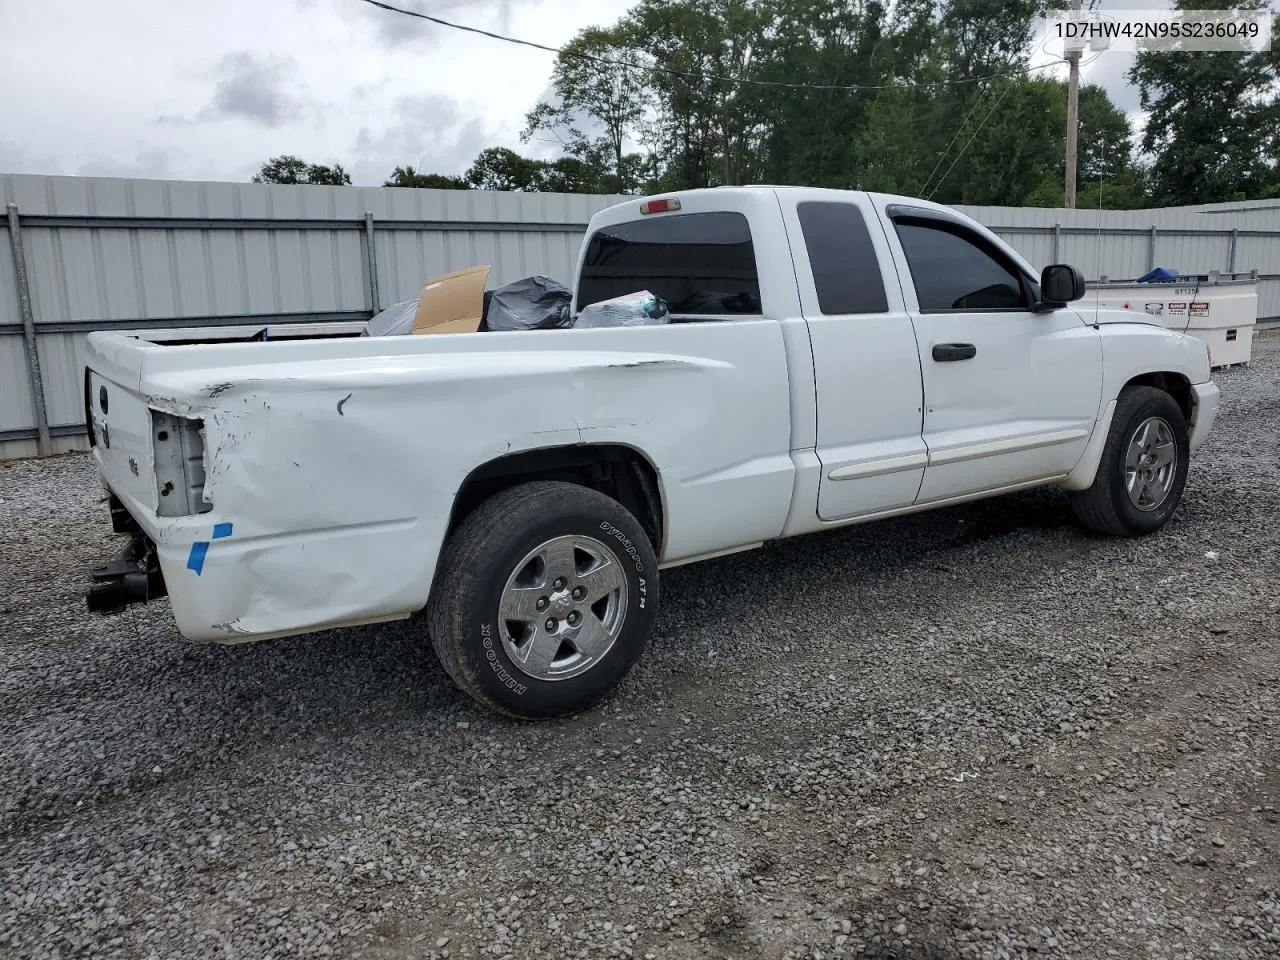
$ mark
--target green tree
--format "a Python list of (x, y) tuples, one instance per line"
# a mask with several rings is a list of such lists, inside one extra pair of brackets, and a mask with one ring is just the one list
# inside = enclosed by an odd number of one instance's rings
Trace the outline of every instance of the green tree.
[[(1280, 128), (1280, 96), (1277, 92), (1277, 50), (1253, 53), (1221, 52), (1139, 52), (1128, 78), (1139, 87), (1142, 107), (1149, 112), (1141, 147), (1151, 159), (1150, 192), (1152, 203), (1163, 205), (1201, 203), (1261, 197), (1280, 188), (1280, 174), (1276, 167), (1277, 132)], [(1211, 4), (1198, 0), (1178, 0), (1177, 9), (1226, 8), (1241, 10), (1266, 9), (1261, 3)]]
[(538, 181), (538, 189), (547, 192), (574, 193), (598, 193), (607, 192), (599, 186), (600, 169), (574, 156), (564, 156), (547, 164), (542, 168)]
[[(1138, 209), (1146, 206), (1146, 170), (1133, 160), (1134, 144), (1132, 130), (1127, 118), (1111, 101), (1103, 88), (1087, 84), (1079, 90), (1077, 208)], [(1057, 142), (1062, 149), (1051, 171), (1036, 189), (1022, 199), (1022, 204), (1029, 206), (1062, 207), (1065, 201), (1065, 84), (1059, 83), (1054, 102), (1061, 108), (1055, 107), (1054, 122), (1062, 121), (1063, 134)]]
[(938, 32), (934, 45), (952, 71), (952, 79), (963, 79), (1000, 73), (1027, 62), (1035, 17), (1054, 4), (1038, 0), (1005, 0), (999, 4), (986, 0), (950, 0), (943, 5), (938, 20)]
[(544, 161), (523, 157), (511, 149), (503, 147), (491, 147), (482, 151), (463, 177), (470, 186), (477, 189), (528, 192), (535, 192), (543, 189), (546, 166)]
[[(896, 77), (899, 45), (920, 40), (909, 28), (930, 17), (928, 4), (847, 3), (842, 0), (772, 0), (773, 24), (762, 49), (761, 80), (822, 86), (881, 85)], [(780, 87), (770, 89), (763, 103), (763, 178), (770, 182), (839, 187), (853, 185), (858, 177), (853, 145), (866, 126), (873, 93)]]
[(958, 130), (958, 139), (930, 165), (938, 168), (926, 192), (933, 194), (933, 199), (947, 203), (1018, 205), (1039, 185), (1049, 171), (1060, 170), (1065, 149), (1065, 95), (1059, 83), (1022, 75), (993, 81), (985, 97), (973, 103), (969, 126)]
[(652, 111), (641, 138), (649, 154), (662, 158), (661, 189), (673, 189), (753, 182), (763, 169), (761, 143), (767, 94), (759, 88), (740, 81), (758, 77), (760, 57), (774, 23), (771, 6), (763, 0), (640, 0), (623, 21), (620, 34), (640, 56), (660, 69), (648, 74), (653, 91)]
[[(866, 131), (854, 148), (859, 172), (853, 185), (880, 191), (926, 196), (944, 203), (1053, 206), (1064, 204), (1066, 90), (1064, 82), (1018, 73), (962, 95), (955, 90), (919, 88), (881, 92), (870, 109)], [(1104, 179), (1103, 201), (1110, 208), (1143, 206), (1143, 172), (1133, 163), (1132, 133), (1127, 119), (1100, 87), (1090, 85), (1081, 89), (1078, 174), (1081, 192), (1089, 182), (1095, 184), (1091, 200), (1080, 195), (1078, 204), (1097, 203), (1096, 182)]]
[[(1118, 180), (1133, 170), (1133, 131), (1126, 115), (1113, 104), (1103, 88), (1092, 83), (1079, 88), (1077, 181)], [(1065, 163), (1065, 143), (1066, 83), (1058, 83), (1058, 88), (1061, 94)]]
[[(870, 186), (910, 193), (939, 186), (938, 199), (1002, 196), (1034, 191), (1056, 162), (1044, 144), (1061, 138), (1044, 117), (1045, 91), (1016, 82), (1027, 58), (1034, 16), (1056, 0), (1015, 0), (997, 5), (985, 0), (639, 0), (615, 27), (584, 31), (556, 61), (552, 98), (530, 112), (524, 137), (549, 133), (576, 162), (571, 183), (595, 190), (663, 190), (766, 181), (843, 187)], [(1004, 169), (998, 160), (1014, 155), (1012, 184)], [(964, 145), (978, 125), (990, 125), (970, 147)], [(1002, 95), (1005, 101), (989, 119), (986, 112)]]
[(624, 193), (636, 187), (627, 178), (627, 142), (636, 138), (649, 110), (650, 91), (644, 71), (628, 65), (628, 40), (622, 28), (601, 29), (592, 27), (582, 31), (559, 52), (553, 69), (552, 85), (557, 103), (540, 101), (527, 116), (522, 142), (543, 131), (554, 136), (569, 155), (593, 171), (580, 170), (584, 181), (590, 180), (605, 192)]
[(308, 163), (293, 155), (282, 155), (272, 158), (262, 165), (259, 172), (252, 177), (252, 182), (278, 184), (303, 184), (350, 185), (351, 181), (349, 174), (338, 164), (330, 166)]
[(1018, 203), (1042, 181), (1055, 160), (1051, 144), (1062, 141), (1061, 127), (1055, 128), (1051, 89), (1026, 71), (1033, 19), (1047, 4), (1033, 0), (1021, 0), (999, 5), (979, 0), (952, 0), (941, 5), (905, 5), (903, 15), (910, 17), (891, 26), (893, 78), (905, 83), (871, 95), (863, 124), (850, 148), (854, 159), (848, 185), (891, 192), (925, 195), (946, 203)]
[(390, 187), (424, 188), (462, 190), (469, 189), (469, 185), (463, 178), (449, 175), (423, 173), (415, 170), (412, 166), (397, 166), (389, 179), (384, 182), (383, 186)]

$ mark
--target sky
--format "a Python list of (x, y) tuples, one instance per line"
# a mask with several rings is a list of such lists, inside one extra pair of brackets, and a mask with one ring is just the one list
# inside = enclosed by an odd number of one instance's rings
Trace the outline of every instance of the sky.
[[(292, 152), (311, 162), (343, 164), (356, 184), (381, 184), (397, 165), (411, 164), (431, 172), (461, 173), (482, 148), (498, 144), (551, 156), (552, 144), (519, 142), (525, 114), (547, 89), (554, 55), (444, 29), (351, 0), (0, 0), (0, 92), (0, 172), (245, 181), (271, 156)], [(614, 22), (630, 5), (630, 0), (407, 0), (402, 5), (557, 47), (588, 25)]]
[[(0, 0), (0, 35), (8, 38), (0, 60), (0, 172), (245, 181), (271, 156), (291, 152), (311, 162), (344, 165), (356, 184), (380, 184), (398, 164), (430, 172), (461, 174), (482, 148), (502, 144), (536, 156), (554, 156), (556, 144), (519, 141), (525, 114), (548, 91), (553, 55), (443, 28), (349, 0)], [(614, 23), (634, 0), (404, 0), (399, 4), (555, 47), (588, 25)], [(1124, 79), (1133, 55), (1111, 51), (1081, 69), (1084, 81), (1103, 84), (1118, 107), (1140, 122), (1138, 94)], [(1167, 7), (1167, 0), (1124, 0), (1125, 8)], [(1066, 76), (1064, 66), (1046, 73)]]

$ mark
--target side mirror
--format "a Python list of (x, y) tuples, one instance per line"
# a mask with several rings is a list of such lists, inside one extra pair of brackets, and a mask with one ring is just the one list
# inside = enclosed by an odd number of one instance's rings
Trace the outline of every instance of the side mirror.
[(1041, 307), (1051, 309), (1064, 306), (1069, 302), (1082, 298), (1086, 291), (1085, 279), (1073, 266), (1064, 264), (1046, 266), (1041, 273)]

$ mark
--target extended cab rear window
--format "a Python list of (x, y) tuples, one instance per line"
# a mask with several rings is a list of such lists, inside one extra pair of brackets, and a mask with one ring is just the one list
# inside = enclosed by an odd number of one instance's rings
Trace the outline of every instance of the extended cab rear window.
[(645, 289), (667, 301), (672, 314), (701, 315), (760, 315), (761, 309), (757, 264), (747, 217), (734, 211), (674, 215), (656, 214), (650, 218), (604, 227), (592, 235), (587, 248), (578, 287), (578, 310), (586, 305)]
[(796, 206), (810, 263), (821, 313), (828, 316), (888, 312), (887, 300), (880, 268), (865, 221), (859, 209), (851, 203), (805, 201)]

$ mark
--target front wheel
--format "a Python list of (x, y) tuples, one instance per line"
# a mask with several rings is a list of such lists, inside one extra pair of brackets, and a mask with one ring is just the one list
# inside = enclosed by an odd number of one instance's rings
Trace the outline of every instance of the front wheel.
[(1165, 524), (1181, 500), (1189, 462), (1188, 428), (1182, 410), (1170, 394), (1149, 386), (1127, 387), (1120, 396), (1093, 484), (1088, 489), (1071, 494), (1071, 504), (1078, 521), (1094, 531), (1117, 536), (1137, 536), (1154, 532)]
[(646, 643), (658, 597), (657, 565), (651, 544), (636, 519), (617, 502), (596, 491), (566, 482), (532, 482), (504, 491), (487, 500), (463, 521), (442, 552), (435, 590), (428, 606), (428, 627), (441, 664), (460, 688), (491, 709), (529, 719), (581, 711), (611, 691), (638, 659)]

